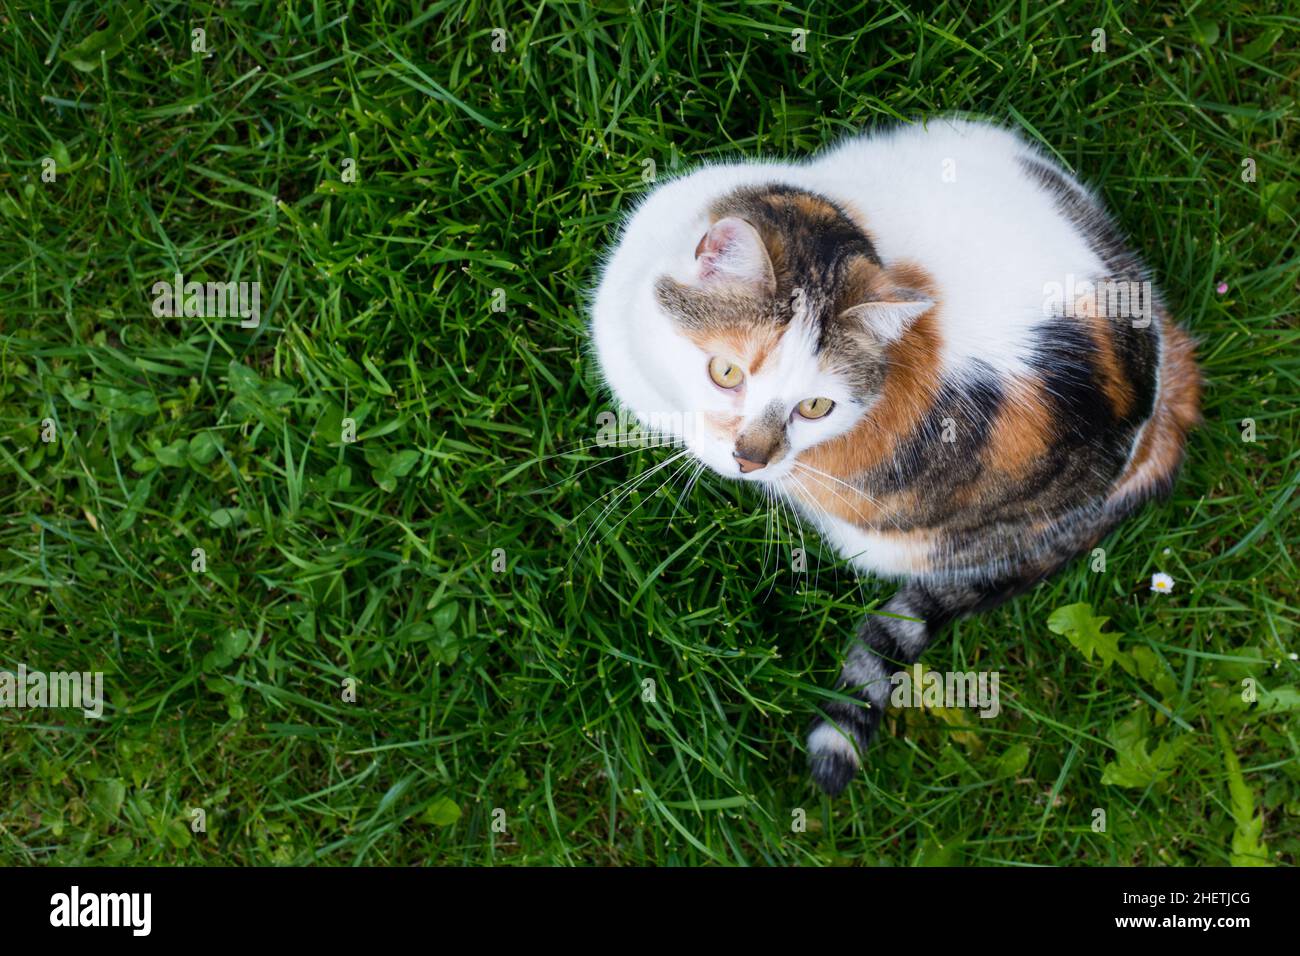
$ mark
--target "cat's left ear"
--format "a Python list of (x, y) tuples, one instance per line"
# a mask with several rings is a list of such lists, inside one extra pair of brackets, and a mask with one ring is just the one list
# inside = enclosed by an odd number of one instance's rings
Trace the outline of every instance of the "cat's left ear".
[(851, 305), (840, 312), (840, 320), (863, 329), (883, 346), (900, 339), (916, 321), (936, 304), (929, 294), (917, 288), (929, 283), (915, 281), (920, 275), (919, 270), (906, 264), (885, 267), (865, 257), (855, 257), (847, 266), (843, 295)]
[(844, 310), (841, 314), (841, 320), (857, 322), (884, 344), (896, 341), (908, 330), (917, 319), (934, 306), (934, 301), (924, 294), (915, 290), (895, 287), (886, 291), (887, 298), (863, 302)]

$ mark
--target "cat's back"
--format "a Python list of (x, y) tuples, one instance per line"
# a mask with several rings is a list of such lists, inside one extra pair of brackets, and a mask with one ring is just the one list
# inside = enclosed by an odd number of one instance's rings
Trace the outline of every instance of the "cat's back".
[(1045, 289), (1074, 276), (1080, 279), (1105, 274), (1105, 262), (1089, 238), (1063, 213), (1056, 196), (1032, 170), (1047, 167), (1086, 204), (1094, 199), (1052, 161), (1011, 131), (983, 122), (943, 118), (929, 123), (867, 133), (844, 142), (813, 160), (805, 169), (808, 186), (835, 198), (855, 215), (885, 262), (915, 262), (930, 276), (942, 299), (942, 316), (949, 361), (977, 359), (1004, 371), (1015, 371), (1020, 347), (1044, 320)]
[[(893, 518), (938, 535), (924, 561), (930, 574), (987, 576), (1006, 572), (1007, 561), (1042, 571), (1066, 559), (1151, 495), (1169, 488), (1181, 461), (1187, 433), (1198, 419), (1199, 377), (1188, 336), (1168, 317), (1143, 266), (1100, 201), (1049, 156), (1011, 132), (986, 123), (945, 119), (850, 139), (805, 165), (802, 185), (832, 198), (859, 222), (885, 266), (921, 275), (935, 304), (931, 340), (938, 356), (922, 421), (885, 440), (895, 451), (878, 473), (851, 476), (880, 491), (886, 487), (924, 488)], [(881, 545), (879, 529), (831, 528), (842, 551), (877, 573), (919, 573), (913, 553), (897, 558)], [(953, 444), (935, 443), (923, 422), (938, 420), (953, 423)], [(1044, 516), (1041, 526), (1025, 518)]]

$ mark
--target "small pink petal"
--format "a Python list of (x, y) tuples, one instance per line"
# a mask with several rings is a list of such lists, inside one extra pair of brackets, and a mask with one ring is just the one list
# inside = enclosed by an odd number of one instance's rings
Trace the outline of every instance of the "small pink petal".
[(1217, 293), (1221, 295), (1226, 293), (1229, 287), (1226, 282), (1220, 282), (1216, 288)]

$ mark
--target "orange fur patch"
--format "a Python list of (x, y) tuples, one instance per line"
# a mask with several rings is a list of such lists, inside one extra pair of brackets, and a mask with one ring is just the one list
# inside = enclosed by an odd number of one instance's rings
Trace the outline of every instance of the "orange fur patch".
[(906, 334), (886, 348), (888, 367), (881, 395), (869, 413), (849, 432), (803, 452), (799, 460), (839, 481), (820, 478), (824, 486), (816, 489), (815, 497), (818, 504), (831, 514), (860, 527), (876, 526), (892, 515), (906, 513), (907, 502), (894, 495), (885, 501), (874, 500), (838, 482), (846, 482), (892, 457), (897, 446), (917, 427), (932, 404), (940, 369), (940, 342), (936, 309), (932, 309), (916, 321)]
[(738, 433), (742, 420), (740, 416), (730, 415), (714, 412), (705, 412), (702, 417), (707, 426), (716, 436), (733, 441)]
[(812, 194), (802, 193), (797, 193), (792, 197), (794, 206), (801, 216), (810, 221), (815, 221), (834, 218), (836, 214), (836, 208)]
[(938, 302), (939, 298), (931, 276), (921, 267), (915, 263), (900, 261), (890, 267), (889, 273), (895, 285), (923, 293), (933, 301)]
[(1023, 479), (1029, 474), (1033, 465), (1047, 450), (1053, 419), (1041, 383), (1031, 379), (1010, 380), (1007, 385), (1006, 400), (1000, 404), (985, 452), (987, 464), (1017, 479)]
[(706, 353), (737, 361), (746, 368), (748, 377), (756, 374), (776, 347), (785, 331), (784, 327), (756, 325), (752, 326), (739, 326), (723, 331), (706, 334), (688, 334), (689, 338)]
[(1104, 395), (1118, 418), (1125, 418), (1132, 409), (1135, 398), (1133, 386), (1123, 371), (1115, 347), (1113, 321), (1098, 314), (1095, 298), (1083, 297), (1076, 305), (1076, 315), (1082, 316), (1096, 351), (1095, 360)]

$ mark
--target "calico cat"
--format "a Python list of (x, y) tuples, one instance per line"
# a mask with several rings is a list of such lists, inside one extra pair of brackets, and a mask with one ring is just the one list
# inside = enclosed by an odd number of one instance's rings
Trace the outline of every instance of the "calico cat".
[(946, 622), (999, 604), (1041, 581), (1093, 545), (1148, 498), (1167, 492), (1181, 463), (1187, 433), (1199, 420), (1200, 380), (1191, 342), (1154, 293), (1148, 272), (1096, 197), (1047, 156), (1005, 128), (955, 117), (863, 135), (802, 163), (752, 162), (708, 166), (657, 187), (634, 209), (604, 265), (593, 303), (591, 333), (604, 381), (622, 403), (723, 477), (762, 484), (796, 506), (836, 551), (858, 569), (903, 582), (879, 613), (865, 618), (836, 685), (848, 697), (825, 704), (807, 739), (812, 776), (834, 795), (855, 775), (892, 690), (891, 673), (914, 662)]

